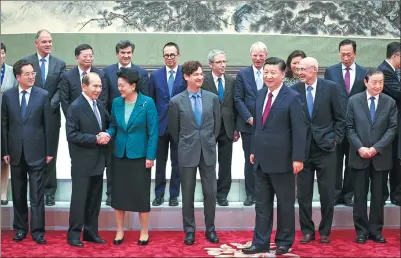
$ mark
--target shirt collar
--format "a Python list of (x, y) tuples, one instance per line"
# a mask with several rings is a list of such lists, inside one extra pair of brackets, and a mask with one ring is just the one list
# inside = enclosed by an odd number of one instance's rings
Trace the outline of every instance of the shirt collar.
[[(371, 97), (373, 97), (371, 96), (373, 95), (370, 95), (368, 91), (366, 89), (367, 99), (369, 102), (370, 98)], [(379, 94), (375, 96), (374, 95), (373, 98), (374, 96), (376, 101), (377, 100), (379, 99)]]
[(393, 71), (397, 71), (396, 70), (392, 64), (386, 59), (385, 61), (388, 63), (393, 70)]
[(263, 75), (262, 68), (258, 70), (255, 66), (253, 65), (252, 64), (253, 71), (256, 76), (257, 72), (258, 71), (262, 72), (261, 73), (261, 75)]
[(83, 95), (90, 105), (92, 108), (93, 106), (93, 100), (88, 97), (90, 96), (87, 96), (82, 90), (82, 95)]
[[(46, 61), (46, 63), (49, 63), (49, 55), (48, 55), (45, 57), (44, 58)], [(40, 53), (37, 53), (38, 59), (40, 63), (42, 58), (39, 54)]]
[(118, 69), (121, 69), (121, 67), (130, 68), (131, 68), (132, 63), (127, 64), (129, 65), (123, 66), (119, 63), (118, 64)]
[[(31, 93), (32, 87), (29, 87), (29, 88), (24, 91), (26, 91), (29, 95)], [(22, 90), (22, 88), (20, 85), (18, 86), (19, 92), (20, 93), (25, 90), (23, 88)]]
[(223, 84), (225, 82), (224, 75), (224, 74), (220, 77), (217, 76), (217, 74), (216, 76), (212, 70), (212, 76), (214, 80), (214, 82), (218, 83), (218, 78), (221, 78)]
[(177, 75), (178, 66), (178, 64), (176, 67), (172, 69), (167, 66), (166, 67), (166, 71), (169, 76), (170, 71), (173, 70), (175, 75), (176, 73)]
[[(82, 77), (82, 74), (84, 71), (80, 69), (79, 65), (78, 68), (80, 77)], [(89, 67), (89, 69), (85, 71), (87, 74), (90, 73), (91, 69), (91, 67)]]
[(273, 91), (272, 92), (268, 89), (268, 94), (271, 92), (273, 94), (273, 97), (276, 97), (281, 89), (283, 85), (283, 82), (278, 88)]
[[(350, 67), (349, 65), (350, 70), (355, 71), (356, 70), (356, 66), (355, 61)], [(346, 66), (342, 63), (341, 62), (342, 68), (342, 70), (345, 70), (346, 68)]]
[(191, 92), (188, 88), (187, 90), (189, 94), (190, 99), (192, 96), (193, 95), (196, 93), (198, 93), (196, 94), (200, 97), (202, 97), (202, 94), (200, 88), (197, 92)]
[(305, 90), (307, 90), (307, 87), (310, 86), (314, 89), (316, 89), (317, 83), (317, 77), (314, 82), (314, 83), (311, 84), (313, 85), (307, 85), (309, 84), (305, 83)]

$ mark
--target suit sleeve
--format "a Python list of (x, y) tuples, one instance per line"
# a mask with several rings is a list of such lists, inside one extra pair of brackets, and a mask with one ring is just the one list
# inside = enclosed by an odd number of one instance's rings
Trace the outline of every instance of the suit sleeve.
[[(61, 81), (57, 82), (57, 87), (56, 91), (52, 97), (50, 103), (52, 108), (55, 109), (59, 108), (60, 102), (60, 98), (61, 98), (60, 94), (60, 90), (59, 90), (58, 86), (60, 82)], [(60, 72), (60, 76), (59, 80), (61, 79), (61, 75), (66, 72), (66, 65), (64, 61), (62, 61)]]
[(146, 108), (147, 112), (147, 123), (148, 137), (149, 135), (147, 146), (147, 150), (146, 159), (151, 160), (155, 160), (156, 156), (157, 147), (158, 139), (158, 119), (157, 112), (155, 104), (152, 99), (151, 101), (150, 99)]
[(384, 75), (384, 84), (383, 93), (391, 97), (398, 103), (401, 101), (401, 86), (400, 82), (396, 80), (393, 76), (392, 72), (388, 70), (382, 70), (382, 71)]
[(8, 118), (8, 107), (7, 98), (6, 94), (3, 94), (2, 97), (1, 116), (1, 156), (3, 157), (9, 155), (8, 146), (8, 127), (9, 123)]
[(253, 116), (246, 106), (244, 102), (245, 95), (243, 81), (242, 75), (240, 72), (237, 74), (236, 81), (235, 92), (234, 97), (235, 105), (238, 112), (242, 119), (246, 122)]
[(220, 103), (218, 98), (216, 94), (215, 96), (213, 93), (213, 103), (214, 107), (213, 107), (214, 125), (214, 130), (215, 138), (217, 139), (218, 136), (220, 131), (221, 123), (220, 107)]
[(178, 107), (178, 104), (173, 101), (170, 101), (168, 105), (168, 131), (170, 134), (173, 140), (177, 145), (179, 140), (180, 126), (180, 119)]
[(46, 152), (47, 156), (51, 156), (53, 157), (56, 151), (53, 146), (54, 146), (54, 144), (50, 144), (53, 142), (57, 140), (59, 140), (54, 138), (54, 134), (51, 133), (52, 124), (51, 117), (50, 101), (48, 97), (48, 95), (46, 92), (45, 99), (44, 113), (43, 115), (45, 126), (46, 146)]
[(362, 147), (364, 147), (356, 132), (354, 116), (354, 105), (352, 100), (351, 99), (348, 103), (346, 114), (346, 120), (347, 136), (350, 143), (351, 144), (358, 150)]
[(390, 145), (393, 141), (397, 132), (397, 117), (398, 115), (397, 108), (394, 100), (391, 105), (391, 107), (388, 118), (388, 128), (387, 130), (378, 142), (376, 142), (373, 146), (376, 150), (377, 152), (381, 154), (382, 153), (382, 149)]
[(80, 132), (80, 123), (85, 121), (80, 121), (80, 114), (82, 113), (73, 106), (70, 106), (67, 113), (66, 124), (67, 141), (73, 144), (74, 144), (86, 147), (95, 147), (97, 144), (97, 139), (96, 135), (92, 134), (89, 134)]
[(331, 95), (331, 106), (334, 123), (334, 128), (335, 138), (336, 144), (337, 144), (341, 143), (344, 137), (346, 128), (346, 124), (344, 114), (345, 112), (344, 107), (340, 100), (340, 93), (338, 90), (336, 83), (333, 82), (333, 85)]
[(67, 115), (68, 108), (71, 103), (70, 99), (71, 101), (69, 82), (67, 78), (65, 72), (61, 77), (60, 84), (59, 82), (58, 87), (60, 94), (61, 105), (65, 118)]
[(298, 161), (303, 162), (305, 161), (306, 141), (307, 131), (306, 126), (305, 115), (303, 111), (303, 105), (299, 93), (290, 104), (290, 114), (292, 138), (292, 161)]

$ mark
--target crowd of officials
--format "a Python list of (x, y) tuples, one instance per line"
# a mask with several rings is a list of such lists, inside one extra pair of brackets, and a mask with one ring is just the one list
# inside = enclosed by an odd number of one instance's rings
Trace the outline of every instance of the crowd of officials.
[[(362, 244), (369, 240), (381, 243), (387, 242), (382, 234), (384, 206), (388, 197), (394, 205), (401, 206), (400, 135), (401, 82), (399, 77), (400, 61), (400, 42), (388, 43), (385, 59), (377, 68), (367, 69), (356, 63), (357, 45), (355, 41), (347, 39), (340, 42), (338, 48), (340, 62), (325, 69), (324, 78), (318, 77), (319, 65), (316, 59), (299, 50), (293, 51), (285, 61), (277, 57), (270, 57), (265, 43), (255, 42), (250, 48), (251, 65), (239, 70), (235, 78), (226, 73), (227, 58), (223, 50), (212, 50), (206, 58), (211, 72), (204, 72), (200, 61), (188, 61), (179, 66), (180, 50), (176, 43), (168, 42), (160, 50), (164, 66), (150, 73), (131, 62), (136, 45), (127, 40), (120, 40), (115, 47), (117, 63), (100, 69), (94, 67), (94, 51), (89, 44), (81, 44), (74, 49), (77, 66), (67, 70), (65, 62), (52, 55), (52, 36), (48, 30), (39, 30), (34, 41), (37, 52), (18, 61), (12, 67), (6, 64), (6, 46), (1, 42), (1, 157), (1, 205), (7, 205), (7, 184), (10, 171), (14, 219), (15, 241), (23, 241), (30, 230), (35, 243), (45, 244), (45, 206), (55, 205), (57, 153), (62, 111), (66, 118), (66, 132), (71, 162), (72, 191), (67, 243), (76, 247), (84, 247), (81, 240), (102, 244), (107, 242), (98, 235), (98, 219), (101, 205), (104, 169), (107, 176), (107, 204), (115, 209), (117, 231), (113, 244), (120, 245), (124, 240), (124, 216), (127, 211), (138, 212), (141, 225), (139, 245), (147, 245), (150, 240), (148, 228), (150, 207), (163, 205), (166, 188), (166, 163), (170, 151), (171, 169), (168, 205), (177, 206), (181, 189), (184, 238), (184, 244), (195, 244), (194, 195), (197, 171), (199, 167), (204, 199), (205, 237), (211, 244), (220, 242), (214, 226), (216, 205), (227, 206), (231, 182), (232, 145), (241, 137), (245, 161), (244, 167), (246, 199), (244, 206), (255, 206), (256, 218), (252, 245), (242, 251), (249, 254), (269, 251), (272, 230), (274, 196), (277, 196), (277, 213), (276, 254), (287, 254), (295, 239), (295, 199), (298, 203), (303, 245), (315, 240), (316, 228), (312, 219), (312, 204), (314, 180), (316, 174), (321, 206), (321, 221), (317, 229), (322, 244), (329, 244), (334, 208), (338, 203), (353, 207), (353, 218), (357, 235), (355, 241)], [(156, 166), (155, 199), (150, 201), (151, 167)], [(28, 224), (27, 185), (29, 185), (31, 219)], [(367, 211), (369, 184), (371, 193), (369, 218)]]

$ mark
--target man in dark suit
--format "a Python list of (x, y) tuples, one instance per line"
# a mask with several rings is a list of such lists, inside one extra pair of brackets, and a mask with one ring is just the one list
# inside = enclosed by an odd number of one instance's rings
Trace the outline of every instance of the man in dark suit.
[(208, 60), (211, 71), (205, 74), (202, 89), (206, 90), (218, 95), (220, 101), (221, 121), (220, 133), (217, 139), (218, 147), (218, 159), (219, 167), (217, 185), (217, 204), (220, 206), (228, 206), (228, 202), (227, 198), (231, 185), (231, 170), (232, 160), (233, 142), (237, 142), (239, 138), (239, 133), (235, 130), (237, 113), (235, 107), (233, 99), (235, 90), (235, 79), (231, 76), (225, 73), (227, 60), (224, 52), (220, 50), (212, 50), (208, 56)]
[[(325, 72), (324, 79), (336, 82), (339, 89), (342, 104), (345, 112), (347, 106), (348, 99), (352, 96), (365, 90), (364, 80), (364, 76), (366, 72), (366, 69), (355, 63), (356, 51), (357, 46), (355, 41), (346, 39), (339, 43), (339, 50), (341, 61), (341, 63), (328, 67)], [(348, 168), (349, 152), (349, 144), (347, 139), (345, 136), (341, 144), (337, 144), (336, 150), (337, 160), (335, 195), (335, 205), (342, 204), (349, 206), (353, 206), (353, 184), (354, 180), (352, 177), (353, 173), (350, 173)], [(344, 155), (345, 157), (345, 166), (344, 163)]]
[(92, 66), (93, 64), (94, 56), (93, 50), (91, 46), (87, 44), (80, 44), (75, 49), (75, 56), (79, 66), (73, 68), (66, 72), (62, 74), (61, 79), (59, 85), (61, 100), (61, 105), (63, 112), (66, 117), (68, 108), (73, 101), (82, 95), (82, 89), (81, 85), (83, 76), (91, 72), (98, 73), (102, 81), (102, 90), (99, 98), (105, 105), (107, 108), (107, 85), (103, 71)]
[(67, 241), (69, 245), (77, 247), (83, 247), (83, 243), (79, 239), (83, 228), (83, 240), (96, 243), (104, 244), (107, 242), (98, 236), (98, 220), (100, 209), (102, 195), (103, 181), (103, 175), (107, 155), (105, 144), (107, 144), (110, 138), (105, 132), (107, 121), (107, 113), (103, 104), (97, 100), (101, 94), (102, 88), (102, 82), (100, 77), (96, 72), (91, 72), (83, 76), (82, 81), (82, 93), (76, 100), (72, 102), (68, 110), (66, 121), (66, 126), (67, 140), (69, 143), (71, 162), (71, 170), (72, 188), (70, 209), (69, 226), (67, 237)]
[(35, 85), (48, 91), (48, 96), (50, 100), (50, 106), (51, 114), (50, 123), (51, 121), (50, 133), (53, 140), (51, 143), (54, 151), (54, 156), (50, 163), (46, 165), (44, 176), (44, 193), (46, 197), (45, 204), (49, 206), (55, 205), (55, 195), (57, 188), (56, 165), (60, 128), (61, 124), (60, 101), (60, 92), (58, 86), (61, 78), (61, 74), (65, 72), (66, 68), (65, 62), (51, 55), (52, 45), (52, 38), (50, 34), (47, 30), (41, 30), (37, 32), (35, 39), (35, 45), (37, 49), (37, 52), (30, 56), (25, 57), (24, 59), (33, 64), (34, 70), (36, 72)]
[(293, 86), (293, 89), (300, 93), (304, 106), (304, 113), (306, 118), (307, 128), (307, 135), (306, 160), (303, 171), (297, 175), (297, 182), (299, 210), (300, 223), (303, 236), (300, 243), (306, 244), (315, 239), (315, 226), (312, 219), (312, 205), (315, 171), (316, 173), (320, 197), (321, 209), (321, 221), (319, 226), (320, 240), (321, 243), (329, 243), (334, 209), (335, 178), (336, 164), (336, 145), (341, 143), (344, 137), (345, 127), (344, 109), (340, 99), (339, 89), (335, 83), (331, 81), (317, 78), (318, 66), (317, 60), (312, 57), (307, 57), (300, 61), (298, 69), (301, 81)]
[(204, 210), (206, 231), (205, 235), (208, 241), (212, 243), (218, 243), (219, 239), (216, 233), (214, 224), (216, 203), (216, 174), (215, 170), (216, 164), (216, 139), (220, 131), (220, 104), (218, 98), (215, 94), (200, 89), (202, 85), (204, 77), (201, 64), (197, 61), (188, 61), (183, 64), (182, 69), (184, 78), (187, 82), (187, 90), (179, 94), (172, 98), (169, 104), (168, 117), (168, 129), (174, 142), (177, 143), (179, 155), (178, 159), (181, 176), (183, 225), (186, 236), (184, 242), (187, 246), (195, 243), (194, 194), (195, 190), (197, 169), (199, 168), (204, 199)]
[[(7, 164), (11, 165), (11, 184), (14, 216), (13, 227), (16, 233), (13, 240), (18, 242), (24, 240), (30, 227), (33, 240), (39, 244), (47, 244), (44, 237), (45, 231), (45, 218), (43, 184), (43, 176), (45, 164), (50, 162), (53, 157), (54, 150), (51, 144), (53, 140), (50, 133), (50, 113), (48, 92), (38, 87), (34, 87), (36, 73), (32, 64), (25, 60), (18, 60), (13, 67), (13, 72), (20, 85), (7, 90), (2, 97), (2, 114), (1, 118), (3, 153), (3, 159)], [(29, 228), (28, 223), (27, 187), (29, 181), (30, 210), (31, 215)]]
[(271, 57), (265, 60), (264, 69), (264, 82), (267, 86), (259, 91), (256, 99), (255, 122), (253, 129), (252, 147), (250, 159), (255, 171), (256, 214), (254, 234), (252, 245), (248, 248), (243, 249), (243, 253), (250, 254), (269, 252), (271, 235), (273, 226), (273, 217), (274, 195), (277, 195), (277, 230), (275, 241), (277, 246), (276, 254), (287, 254), (295, 239), (295, 175), (303, 169), (303, 163), (305, 159), (306, 137), (306, 126), (303, 111), (303, 105), (299, 94), (283, 84), (286, 68), (284, 60), (275, 57)]
[[(385, 243), (386, 239), (382, 236), (382, 232), (384, 221), (383, 181), (385, 180), (384, 174), (392, 168), (393, 149), (392, 142), (397, 132), (397, 109), (395, 101), (390, 97), (382, 93), (384, 81), (384, 74), (379, 70), (374, 70), (366, 72), (365, 81), (367, 91), (357, 94), (349, 99), (346, 117), (347, 129), (347, 133), (350, 143), (350, 157), (349, 164), (355, 179), (354, 184), (355, 193), (353, 213), (354, 224), (357, 234), (355, 242), (363, 244), (369, 239), (379, 243)], [(369, 189), (369, 178), (371, 190), (369, 219), (367, 213), (367, 197)]]
[[(379, 66), (378, 69), (382, 71), (384, 75), (384, 85), (383, 92), (395, 100), (398, 110), (398, 125), (401, 125), (401, 83), (397, 73), (396, 74), (396, 69), (400, 69), (401, 42), (392, 42), (387, 45), (386, 58)], [(400, 162), (397, 156), (398, 149), (401, 148), (398, 145), (400, 135), (396, 134), (396, 136), (393, 142), (393, 166), (389, 172), (390, 176), (390, 194), (389, 193), (387, 184), (388, 176), (389, 175), (385, 174), (384, 191), (384, 199), (387, 200), (389, 195), (390, 197), (391, 203), (396, 205), (401, 206), (401, 169)]]
[(155, 189), (155, 198), (152, 203), (153, 206), (160, 206), (164, 201), (164, 196), (166, 184), (166, 168), (169, 146), (170, 146), (171, 173), (169, 191), (169, 206), (178, 206), (178, 198), (180, 191), (180, 178), (178, 162), (178, 152), (177, 147), (173, 141), (167, 129), (168, 119), (167, 120), (168, 104), (172, 97), (180, 93), (186, 89), (186, 84), (182, 74), (182, 67), (178, 65), (178, 61), (181, 55), (178, 45), (172, 42), (169, 42), (164, 45), (162, 52), (165, 65), (151, 73), (148, 94), (154, 100), (158, 112), (159, 132), (156, 162)]
[[(120, 40), (116, 45), (115, 49), (118, 63), (107, 66), (103, 69), (105, 74), (106, 82), (108, 89), (108, 94), (107, 92), (108, 100), (107, 99), (108, 106), (107, 110), (110, 114), (113, 101), (115, 98), (120, 97), (120, 93), (118, 89), (117, 82), (117, 72), (121, 67), (125, 67), (130, 68), (138, 72), (140, 76), (140, 80), (138, 86), (142, 90), (145, 95), (148, 95), (149, 83), (148, 72), (143, 68), (132, 63), (132, 57), (135, 49), (135, 45), (128, 40)], [(111, 206), (112, 173), (112, 160), (114, 145), (113, 139), (108, 145), (109, 154), (107, 160), (107, 167), (106, 171), (107, 181), (107, 187), (106, 194), (107, 196), (106, 205)]]
[(236, 76), (236, 83), (234, 99), (238, 115), (236, 128), (241, 132), (243, 150), (245, 162), (244, 167), (245, 183), (246, 199), (243, 204), (246, 206), (250, 206), (254, 204), (255, 200), (253, 167), (249, 159), (251, 152), (251, 137), (253, 122), (253, 118), (255, 115), (255, 104), (257, 92), (259, 90), (263, 87), (263, 72), (262, 70), (264, 62), (268, 55), (267, 48), (265, 44), (261, 42), (255, 42), (250, 49), (250, 56), (253, 64), (251, 66), (241, 69)]

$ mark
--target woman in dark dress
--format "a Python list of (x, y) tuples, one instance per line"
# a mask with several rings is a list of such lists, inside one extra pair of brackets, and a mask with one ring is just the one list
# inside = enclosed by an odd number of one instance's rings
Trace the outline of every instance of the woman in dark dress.
[(123, 68), (117, 72), (118, 82), (118, 88), (122, 96), (114, 99), (111, 113), (112, 121), (110, 127), (107, 132), (115, 141), (114, 156), (113, 183), (111, 207), (115, 209), (117, 232), (115, 239), (113, 243), (117, 245), (122, 243), (124, 236), (123, 225), (124, 221), (125, 211), (139, 212), (139, 218), (141, 225), (140, 237), (138, 241), (138, 245), (145, 245), (149, 242), (148, 225), (150, 205), (151, 168), (154, 164), (156, 153), (158, 137), (158, 124), (157, 111), (153, 100), (139, 92), (138, 86), (139, 78), (139, 73), (129, 68)]

